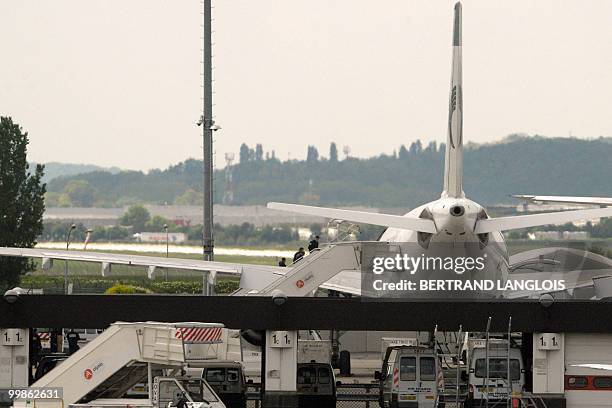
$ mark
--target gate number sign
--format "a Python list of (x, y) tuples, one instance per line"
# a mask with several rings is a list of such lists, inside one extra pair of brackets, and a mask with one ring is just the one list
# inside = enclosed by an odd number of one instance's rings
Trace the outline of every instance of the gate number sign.
[(21, 329), (6, 329), (0, 332), (0, 345), (9, 346), (20, 346), (25, 345), (25, 331)]
[(270, 347), (282, 348), (286, 348), (293, 347), (294, 343), (293, 334), (292, 332), (284, 331), (273, 331), (269, 339), (270, 341)]
[(558, 333), (543, 333), (538, 336), (537, 342), (537, 348), (540, 350), (560, 350), (560, 337)]

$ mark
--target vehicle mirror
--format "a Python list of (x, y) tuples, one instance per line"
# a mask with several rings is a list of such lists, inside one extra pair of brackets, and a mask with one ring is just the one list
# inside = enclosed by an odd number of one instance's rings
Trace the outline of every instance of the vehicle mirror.
[(377, 380), (382, 380), (382, 376), (380, 371), (375, 371), (374, 374), (374, 379)]

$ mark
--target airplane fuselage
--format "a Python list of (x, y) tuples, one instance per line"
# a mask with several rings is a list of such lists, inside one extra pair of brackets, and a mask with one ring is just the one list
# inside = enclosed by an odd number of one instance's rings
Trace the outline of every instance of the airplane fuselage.
[[(427, 257), (452, 256), (456, 258), (465, 257), (485, 260), (485, 268), (481, 270), (477, 269), (453, 271), (428, 270), (418, 271), (413, 275), (414, 280), (426, 279), (447, 280), (451, 279), (464, 280), (491, 280), (504, 283), (508, 280), (509, 255), (505, 241), (501, 232), (493, 232), (486, 234), (475, 234), (474, 228), (478, 220), (489, 218), (484, 207), (473, 201), (466, 198), (443, 197), (438, 200), (422, 205), (408, 212), (405, 216), (431, 219), (435, 224), (437, 232), (430, 234), (409, 230), (389, 227), (380, 237), (379, 241), (399, 244), (402, 252), (415, 256)], [(461, 293), (442, 292), (423, 294), (429, 297), (462, 297)], [(482, 293), (482, 297), (494, 297), (500, 294), (494, 290), (490, 292)], [(468, 297), (474, 297), (474, 293), (470, 293)]]

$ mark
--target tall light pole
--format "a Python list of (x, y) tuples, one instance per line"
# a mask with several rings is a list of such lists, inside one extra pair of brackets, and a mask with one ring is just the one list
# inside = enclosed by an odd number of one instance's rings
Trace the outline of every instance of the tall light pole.
[(212, 8), (211, 6), (212, 0), (203, 0), (203, 108), (201, 122), (203, 133), (203, 246), (203, 257), (205, 261), (213, 261), (213, 256), (214, 244), (212, 226), (213, 228), (213, 208), (212, 204), (213, 194), (212, 184), (213, 178), (213, 153), (212, 148), (213, 143), (212, 139), (214, 122), (213, 117), (212, 92)]
[[(168, 225), (166, 224), (163, 225), (163, 230), (165, 231), (166, 237), (166, 257), (169, 258), (169, 240)], [(168, 281), (168, 270), (166, 267), (165, 274), (165, 280)]]
[[(64, 281), (64, 294), (68, 294), (68, 261), (66, 258), (65, 262)], [(67, 233), (66, 248), (67, 252), (69, 250), (70, 240), (71, 234), (74, 229), (76, 229), (76, 225), (74, 223), (70, 225), (70, 226)]]
[[(203, 0), (203, 74), (203, 104), (202, 115), (198, 124), (203, 129), (203, 224), (202, 228), (203, 258), (206, 261), (213, 261), (214, 257), (213, 219), (213, 133), (221, 128), (215, 124), (213, 117), (212, 88), (212, 0)], [(204, 286), (203, 290), (208, 294), (213, 293), (204, 274)]]

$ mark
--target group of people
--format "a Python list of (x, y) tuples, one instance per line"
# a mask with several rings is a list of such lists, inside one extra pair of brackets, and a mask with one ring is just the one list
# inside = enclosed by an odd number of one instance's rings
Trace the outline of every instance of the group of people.
[[(321, 236), (317, 235), (309, 242), (308, 247), (309, 253), (319, 248), (319, 243), (320, 237)], [(303, 247), (300, 247), (293, 257), (293, 263), (295, 263), (302, 259), (305, 255), (305, 251)], [(278, 266), (282, 267), (286, 267), (286, 258), (284, 257), (278, 262)]]

